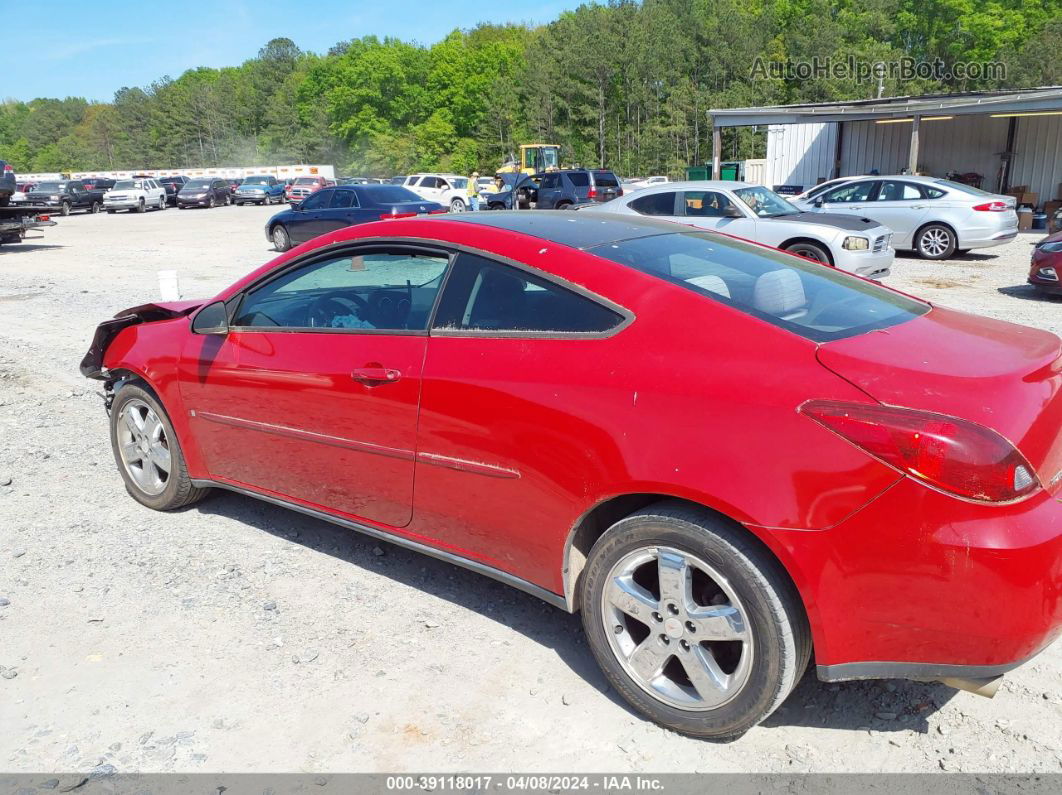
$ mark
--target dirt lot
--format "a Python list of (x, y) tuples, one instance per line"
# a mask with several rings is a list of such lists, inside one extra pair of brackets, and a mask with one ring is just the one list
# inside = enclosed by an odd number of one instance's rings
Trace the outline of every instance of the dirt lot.
[[(122, 308), (158, 298), (157, 270), (177, 268), (185, 296), (208, 295), (272, 256), (261, 228), (274, 208), (232, 207), (198, 211), (70, 217), (21, 246), (0, 247), (0, 687), (0, 768), (10, 771), (89, 770), (100, 764), (131, 771), (402, 771), (406, 770), (671, 771), (1059, 771), (1062, 767), (1062, 644), (1010, 676), (992, 701), (937, 685), (878, 682), (825, 685), (808, 676), (778, 713), (739, 741), (716, 744), (686, 739), (637, 718), (607, 688), (581, 638), (580, 621), (488, 579), (245, 497), (223, 493), (183, 513), (155, 514), (126, 497), (110, 453), (102, 402), (76, 368), (97, 322)], [(1040, 299), (1024, 286), (1032, 235), (1006, 246), (941, 265), (900, 258), (888, 283), (942, 304), (1062, 332), (1062, 302)]]

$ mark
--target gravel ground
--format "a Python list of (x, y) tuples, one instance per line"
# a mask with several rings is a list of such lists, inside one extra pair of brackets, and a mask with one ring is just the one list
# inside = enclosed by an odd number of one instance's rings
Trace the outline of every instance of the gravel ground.
[[(0, 769), (86, 771), (105, 764), (119, 771), (407, 771), (412, 770), (683, 771), (1055, 771), (1062, 769), (1062, 647), (1058, 644), (1007, 678), (994, 701), (939, 686), (894, 681), (822, 685), (810, 675), (767, 723), (727, 745), (690, 740), (634, 716), (605, 684), (583, 642), (578, 619), (483, 577), (252, 499), (224, 493), (183, 512), (162, 515), (141, 507), (125, 494), (109, 449), (104, 412), (94, 384), (76, 370), (96, 323), (119, 309), (158, 298), (157, 270), (177, 268), (185, 296), (208, 295), (272, 256), (261, 227), (274, 208), (234, 207), (141, 215), (73, 216), (21, 245), (0, 247), (0, 699)], [(900, 258), (888, 283), (938, 303), (1062, 332), (1061, 302), (1039, 298), (1024, 284), (1032, 234), (1002, 247), (943, 264)]]

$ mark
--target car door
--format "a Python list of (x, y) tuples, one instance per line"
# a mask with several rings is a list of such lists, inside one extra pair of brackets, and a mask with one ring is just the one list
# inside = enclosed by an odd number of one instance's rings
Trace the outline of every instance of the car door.
[(928, 202), (919, 185), (901, 180), (886, 180), (881, 181), (873, 201), (865, 205), (865, 215), (892, 230), (894, 247), (906, 248), (911, 246), (914, 232), (922, 223), (929, 211)]
[(844, 184), (827, 192), (814, 202), (814, 211), (826, 213), (839, 213), (864, 216), (867, 204), (873, 200), (877, 192), (878, 180), (863, 180)]
[(561, 192), (561, 175), (556, 173), (547, 173), (541, 178), (536, 203), (536, 209), (551, 209), (555, 208)]
[(757, 240), (758, 222), (753, 213), (743, 202), (733, 199), (724, 192), (707, 190), (682, 191), (682, 198), (677, 209), (682, 214), (678, 220), (700, 228), (711, 229), (751, 240)]
[(448, 253), (423, 246), (376, 244), (311, 255), (254, 285), (230, 303), (231, 323), (225, 336), (196, 336), (183, 353), (179, 373), (183, 399), (190, 412), (190, 424), (210, 475), (217, 480), (399, 528), (411, 519), (416, 433), (428, 323), (449, 262)]
[(294, 218), (289, 222), (285, 222), (293, 243), (300, 243), (305, 242), (323, 233), (326, 228), (327, 221), (323, 217), (327, 211), (334, 191), (330, 189), (325, 191), (317, 191), (309, 196), (299, 204), (292, 208)]
[(320, 234), (325, 234), (351, 225), (359, 222), (358, 216), (360, 212), (358, 197), (353, 189), (338, 189), (330, 188), (326, 191), (332, 195), (327, 207), (318, 211), (319, 217), (317, 224), (321, 230)]
[(88, 198), (83, 183), (79, 181), (73, 180), (67, 183), (67, 192), (71, 198), (71, 207), (80, 207), (88, 204)]
[(568, 285), (508, 264), (463, 252), (456, 257), (432, 329), (425, 365), (417, 451), (414, 529), (442, 545), (504, 569), (533, 570), (550, 544), (544, 529), (557, 526), (558, 517), (571, 509), (570, 497), (603, 466), (595, 450), (611, 446), (596, 426), (592, 407), (599, 401), (598, 390), (624, 389), (624, 374), (601, 353), (603, 346), (623, 344), (611, 336), (629, 320), (626, 311)]

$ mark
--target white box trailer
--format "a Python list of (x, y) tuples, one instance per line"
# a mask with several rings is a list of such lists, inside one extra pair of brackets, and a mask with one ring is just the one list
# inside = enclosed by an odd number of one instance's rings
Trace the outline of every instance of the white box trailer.
[[(279, 165), (188, 168), (178, 169), (136, 169), (103, 171), (73, 171), (69, 176), (73, 179), (103, 178), (110, 179), (125, 179), (137, 174), (145, 174), (154, 177), (174, 176), (199, 177), (216, 177), (224, 179), (241, 179), (248, 176), (263, 175), (270, 175), (282, 180), (303, 176), (321, 176), (331, 179), (335, 178), (335, 165), (317, 164), (289, 164)], [(58, 173), (45, 173), (25, 174), (17, 173), (18, 182), (56, 181), (64, 178)]]

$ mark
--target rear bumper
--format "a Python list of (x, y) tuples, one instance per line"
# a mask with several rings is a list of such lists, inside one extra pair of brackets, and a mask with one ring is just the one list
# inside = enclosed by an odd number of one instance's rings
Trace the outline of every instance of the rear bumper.
[(1018, 230), (1016, 226), (992, 230), (975, 230), (964, 234), (960, 232), (958, 248), (963, 249), (984, 248), (1002, 245), (1017, 238)]
[(1051, 643), (1062, 631), (1062, 502), (1044, 492), (1010, 506), (963, 502), (905, 478), (844, 522), (824, 531), (770, 531), (782, 550), (808, 608), (820, 674), (827, 679), (891, 677), (934, 679), (949, 676), (976, 678), (995, 676), (1021, 664)]

